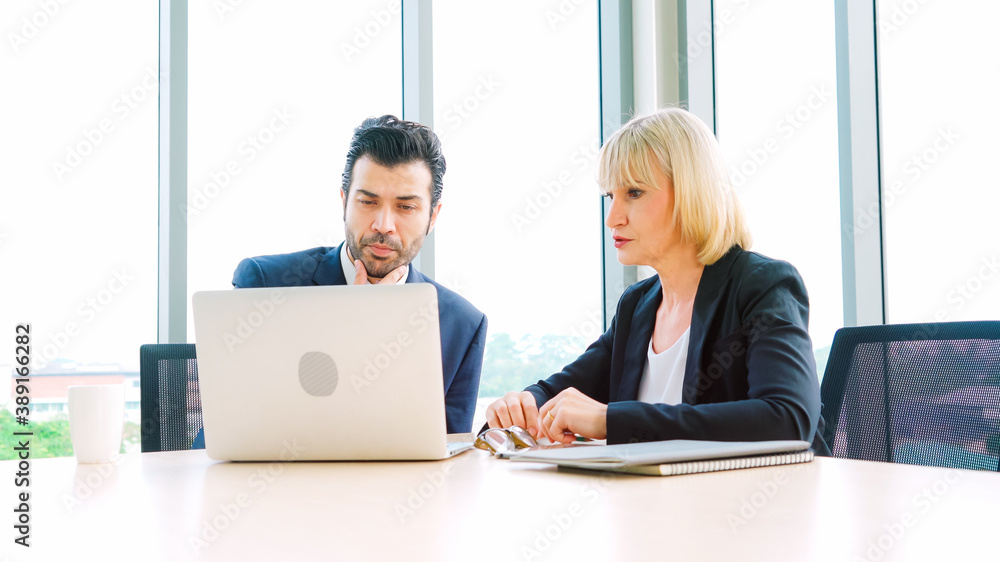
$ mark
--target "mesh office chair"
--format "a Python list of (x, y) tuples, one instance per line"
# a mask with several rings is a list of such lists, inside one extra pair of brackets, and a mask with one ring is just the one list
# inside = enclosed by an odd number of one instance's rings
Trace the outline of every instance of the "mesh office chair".
[(194, 344), (149, 344), (140, 346), (141, 432), (141, 452), (152, 452), (190, 449), (195, 436), (203, 424), (201, 402)]
[(836, 333), (821, 388), (825, 426), (824, 435), (834, 457), (983, 470), (1000, 471), (1000, 321), (867, 326), (841, 329)]

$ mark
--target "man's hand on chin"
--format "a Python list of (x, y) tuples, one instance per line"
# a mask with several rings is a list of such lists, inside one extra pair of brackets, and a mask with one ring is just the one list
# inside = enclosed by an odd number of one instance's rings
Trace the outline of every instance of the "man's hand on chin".
[[(391, 285), (397, 283), (403, 276), (407, 269), (407, 265), (402, 265), (389, 272), (385, 277), (372, 284), (387, 284)], [(356, 274), (353, 285), (364, 285), (369, 280), (366, 268), (362, 260), (358, 259), (353, 262), (356, 268)]]

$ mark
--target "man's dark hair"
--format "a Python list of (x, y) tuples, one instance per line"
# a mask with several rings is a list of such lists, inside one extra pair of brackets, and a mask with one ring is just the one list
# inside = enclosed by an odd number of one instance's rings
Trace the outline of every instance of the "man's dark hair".
[(431, 212), (440, 200), (443, 189), (443, 178), (446, 168), (446, 163), (441, 148), (440, 140), (431, 129), (419, 123), (401, 120), (391, 115), (384, 115), (377, 118), (372, 117), (365, 120), (354, 132), (349, 149), (342, 178), (342, 190), (346, 199), (349, 192), (354, 164), (359, 157), (367, 156), (375, 163), (385, 167), (392, 167), (417, 161), (423, 162), (429, 169), (432, 177), (431, 194)]

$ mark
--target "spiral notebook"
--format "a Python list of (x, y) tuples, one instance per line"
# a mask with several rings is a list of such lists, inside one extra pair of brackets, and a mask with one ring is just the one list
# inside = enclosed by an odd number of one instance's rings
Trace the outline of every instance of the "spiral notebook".
[(541, 450), (529, 450), (511, 457), (514, 462), (552, 463), (560, 467), (661, 476), (678, 475), (809, 462), (814, 456), (809, 443), (804, 441), (727, 442), (686, 440), (665, 441)]

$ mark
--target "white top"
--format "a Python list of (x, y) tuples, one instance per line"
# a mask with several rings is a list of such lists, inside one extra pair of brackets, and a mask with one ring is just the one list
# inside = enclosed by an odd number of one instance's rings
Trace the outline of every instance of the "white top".
[[(348, 249), (346, 243), (342, 246), (341, 257), (341, 263), (347, 284), (352, 284), (357, 272), (357, 270), (348, 254)], [(405, 284), (408, 274), (408, 264), (403, 275), (395, 284), (400, 285)], [(366, 280), (366, 284), (372, 284), (367, 279)]]
[(658, 354), (654, 353), (651, 339), (648, 347), (647, 356), (640, 383), (638, 395), (638, 400), (649, 403), (659, 403), (671, 405), (681, 404), (682, 398), (682, 389), (688, 349), (690, 326), (670, 348)]

